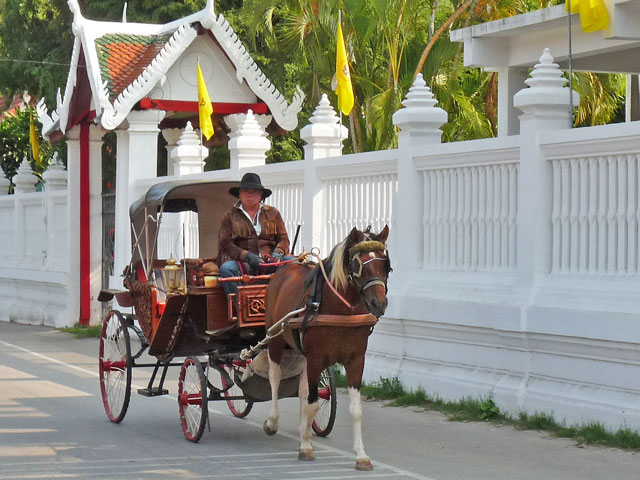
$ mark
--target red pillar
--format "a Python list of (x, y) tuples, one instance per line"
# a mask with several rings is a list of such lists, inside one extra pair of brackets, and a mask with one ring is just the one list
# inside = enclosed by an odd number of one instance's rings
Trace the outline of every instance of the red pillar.
[(90, 318), (90, 245), (90, 195), (89, 156), (90, 149), (89, 134), (89, 123), (82, 123), (80, 134), (80, 324), (88, 325)]

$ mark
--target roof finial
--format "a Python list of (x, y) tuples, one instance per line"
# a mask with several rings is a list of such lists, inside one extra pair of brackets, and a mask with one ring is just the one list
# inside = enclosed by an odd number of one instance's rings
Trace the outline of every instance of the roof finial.
[(203, 15), (200, 21), (201, 25), (205, 28), (210, 29), (212, 28), (216, 21), (216, 16), (214, 6), (214, 0), (208, 0), (204, 8), (201, 12)]
[(127, 2), (125, 1), (124, 3), (122, 17), (122, 23), (127, 23)]
[(73, 13), (74, 17), (72, 27), (73, 32), (77, 36), (81, 29), (81, 25), (85, 18), (82, 15), (80, 7), (78, 0), (67, 0), (67, 3), (71, 12)]

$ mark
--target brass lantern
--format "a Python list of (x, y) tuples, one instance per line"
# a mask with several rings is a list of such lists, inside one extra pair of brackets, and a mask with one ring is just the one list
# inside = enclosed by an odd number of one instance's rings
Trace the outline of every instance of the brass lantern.
[(171, 256), (167, 261), (166, 266), (162, 269), (162, 274), (164, 282), (169, 294), (173, 294), (177, 293), (181, 286), (182, 274), (182, 269), (180, 265), (176, 264), (176, 260)]

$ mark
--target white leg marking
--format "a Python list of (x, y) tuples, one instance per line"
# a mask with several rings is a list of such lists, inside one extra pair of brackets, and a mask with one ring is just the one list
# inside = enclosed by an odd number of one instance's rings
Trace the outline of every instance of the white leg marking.
[(279, 413), (278, 408), (278, 393), (281, 376), (281, 369), (280, 365), (276, 363), (269, 357), (269, 380), (271, 389), (272, 399), (269, 415), (267, 421), (267, 425), (269, 429), (275, 432), (278, 428)]
[(357, 388), (350, 387), (348, 390), (350, 402), (349, 410), (352, 418), (353, 426), (353, 430), (354, 450), (356, 454), (356, 460), (361, 459), (368, 458), (365, 452), (362, 440), (361, 423), (362, 416), (361, 397), (360, 392)]

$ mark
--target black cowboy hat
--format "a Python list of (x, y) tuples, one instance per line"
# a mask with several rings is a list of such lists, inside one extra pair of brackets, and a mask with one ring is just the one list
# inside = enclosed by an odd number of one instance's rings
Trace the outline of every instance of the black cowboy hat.
[(262, 198), (264, 199), (268, 197), (272, 194), (272, 191), (262, 186), (260, 177), (255, 173), (249, 172), (244, 175), (239, 185), (230, 188), (229, 193), (235, 197), (239, 197), (239, 189), (249, 189), (262, 190)]

